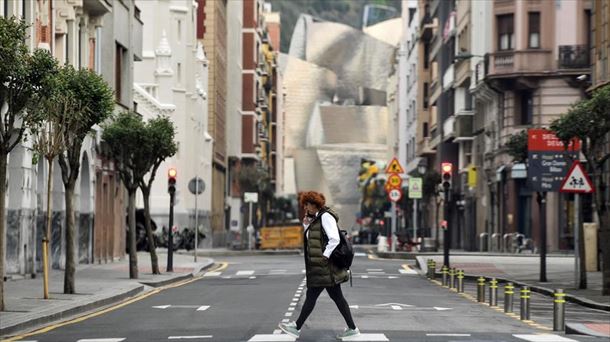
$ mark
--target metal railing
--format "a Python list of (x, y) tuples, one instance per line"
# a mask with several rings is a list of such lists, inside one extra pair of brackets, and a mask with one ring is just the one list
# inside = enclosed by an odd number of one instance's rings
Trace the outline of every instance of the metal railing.
[(558, 48), (558, 69), (571, 69), (588, 68), (590, 65), (590, 49), (588, 45), (585, 44), (581, 45), (560, 45)]

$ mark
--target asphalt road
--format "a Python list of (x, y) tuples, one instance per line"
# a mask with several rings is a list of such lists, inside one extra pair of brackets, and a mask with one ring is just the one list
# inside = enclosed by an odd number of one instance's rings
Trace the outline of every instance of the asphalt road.
[[(304, 275), (302, 256), (217, 257), (219, 271), (209, 271), (200, 278), (181, 286), (169, 288), (131, 303), (78, 322), (52, 328), (47, 332), (28, 337), (27, 341), (85, 342), (158, 341), (295, 341), (276, 329), (281, 320), (296, 320), (304, 300)], [(526, 323), (436, 285), (420, 276), (401, 260), (374, 260), (365, 255), (358, 255), (353, 266), (353, 287), (343, 284), (343, 292), (352, 309), (353, 318), (363, 334), (359, 341), (594, 341), (602, 340), (584, 336), (544, 335), (552, 334), (544, 324)], [(299, 341), (336, 341), (334, 336), (345, 327), (342, 317), (326, 293), (318, 301), (316, 308), (303, 328)]]

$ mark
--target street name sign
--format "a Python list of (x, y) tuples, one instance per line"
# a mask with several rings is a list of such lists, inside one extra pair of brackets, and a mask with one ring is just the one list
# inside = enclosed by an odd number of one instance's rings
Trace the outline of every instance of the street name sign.
[(576, 139), (569, 144), (567, 150), (564, 146), (563, 142), (557, 138), (553, 132), (545, 129), (530, 129), (528, 132), (528, 185), (531, 190), (543, 192), (556, 192), (560, 190), (562, 182), (567, 175), (569, 163), (573, 160), (577, 160), (580, 148), (580, 142)]
[(422, 197), (422, 178), (416, 177), (412, 177), (410, 178), (409, 179), (409, 186), (408, 197), (411, 199), (421, 199)]
[(592, 193), (594, 190), (592, 183), (588, 175), (578, 160), (576, 160), (572, 165), (567, 175), (563, 181), (560, 190), (561, 192), (576, 193)]

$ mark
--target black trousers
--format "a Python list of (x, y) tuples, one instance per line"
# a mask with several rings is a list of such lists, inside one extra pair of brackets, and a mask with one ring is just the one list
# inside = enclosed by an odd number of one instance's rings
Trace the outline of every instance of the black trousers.
[(349, 306), (342, 293), (340, 283), (332, 287), (312, 287), (307, 289), (305, 302), (298, 319), (296, 320), (297, 329), (300, 330), (302, 326), (314, 308), (317, 300), (322, 291), (326, 289), (330, 297), (335, 303), (350, 329), (355, 329), (356, 327), (352, 318)]

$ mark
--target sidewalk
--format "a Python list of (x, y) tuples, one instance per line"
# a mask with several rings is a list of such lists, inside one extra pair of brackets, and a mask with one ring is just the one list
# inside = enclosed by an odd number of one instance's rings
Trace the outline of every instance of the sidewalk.
[(192, 255), (183, 255), (175, 253), (173, 259), (173, 273), (165, 273), (167, 254), (163, 251), (158, 252), (161, 275), (152, 275), (151, 270), (149, 253), (145, 252), (138, 253), (139, 279), (129, 279), (129, 260), (128, 256), (119, 261), (103, 264), (94, 264), (78, 265), (75, 278), (77, 293), (72, 295), (63, 294), (64, 270), (51, 270), (49, 284), (51, 299), (47, 300), (42, 299), (43, 291), (42, 274), (38, 273), (35, 279), (27, 278), (7, 281), (4, 288), (5, 302), (5, 311), (0, 312), (0, 337), (8, 336), (26, 330), (30, 330), (34, 328), (122, 301), (127, 298), (153, 290), (154, 288), (190, 278), (203, 269), (210, 267), (214, 261), (208, 258), (199, 258), (198, 263), (194, 263)]

